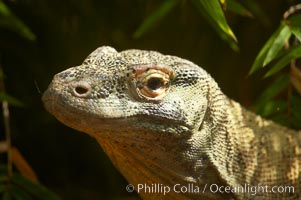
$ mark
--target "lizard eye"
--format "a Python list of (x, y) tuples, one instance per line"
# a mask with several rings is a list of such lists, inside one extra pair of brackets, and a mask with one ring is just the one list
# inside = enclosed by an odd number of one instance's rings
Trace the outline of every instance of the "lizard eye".
[(154, 71), (154, 73), (149, 75), (146, 77), (141, 77), (138, 87), (138, 92), (142, 95), (147, 98), (157, 98), (165, 94), (165, 93), (169, 87), (169, 78), (166, 74), (162, 74), (159, 72)]
[(161, 100), (166, 94), (170, 86), (170, 82), (173, 77), (173, 72), (171, 68), (166, 66), (160, 66), (141, 65), (137, 66), (134, 66), (133, 75), (133, 80), (134, 86), (135, 91), (138, 96), (139, 97), (148, 100)]

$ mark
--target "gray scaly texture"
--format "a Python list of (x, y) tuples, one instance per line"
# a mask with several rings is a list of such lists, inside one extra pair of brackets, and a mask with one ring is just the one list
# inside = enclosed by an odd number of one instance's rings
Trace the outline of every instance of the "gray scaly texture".
[[(223, 94), (214, 79), (204, 70), (190, 61), (173, 56), (163, 55), (155, 51), (129, 50), (118, 52), (110, 47), (100, 47), (88, 56), (82, 65), (68, 69), (56, 75), (43, 97), (43, 101), (47, 110), (63, 123), (75, 129), (86, 133), (95, 138), (116, 167), (132, 185), (143, 184), (150, 185), (156, 183), (172, 187), (176, 184), (187, 186), (192, 184), (194, 188), (199, 187), (200, 192), (170, 192), (165, 195), (159, 192), (138, 191), (142, 199), (300, 199), (301, 133), (287, 128), (253, 114)], [(213, 184), (230, 187), (245, 186), (266, 186), (270, 188), (274, 186), (294, 186), (294, 192), (277, 192), (257, 191), (256, 195), (250, 192), (211, 192), (209, 186)]]

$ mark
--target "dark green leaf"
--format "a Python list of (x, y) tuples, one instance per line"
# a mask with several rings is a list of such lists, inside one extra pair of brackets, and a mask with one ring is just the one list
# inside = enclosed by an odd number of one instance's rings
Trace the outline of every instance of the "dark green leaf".
[(41, 200), (58, 200), (60, 199), (57, 195), (53, 193), (43, 186), (32, 182), (20, 175), (16, 174), (14, 174), (14, 176), (12, 178), (13, 182), (17, 185), (22, 188), (36, 198), (40, 199)]
[(226, 1), (227, 7), (226, 5), (227, 9), (227, 10), (231, 11), (237, 14), (248, 17), (253, 17), (252, 13), (248, 10), (242, 5), (236, 1), (234, 0), (228, 0)]
[(295, 120), (291, 123), (293, 124), (292, 127), (293, 125), (295, 129), (300, 130), (301, 128), (301, 126), (300, 121)]
[(237, 44), (237, 40), (234, 34), (228, 24), (225, 17), (221, 6), (219, 2), (219, 0), (192, 0), (198, 9), (203, 15), (214, 29), (215, 29), (222, 39), (223, 39), (228, 42), (230, 46), (233, 50), (238, 51), (239, 49)]
[(290, 27), (291, 31), (294, 35), (299, 41), (300, 43), (301, 41), (301, 29), (298, 27), (291, 27), (291, 29)]
[(301, 57), (301, 45), (297, 45), (299, 46), (295, 46), (288, 50), (287, 52), (264, 76), (265, 78), (270, 76), (274, 74), (290, 63), (293, 59), (297, 59), (297, 58)]
[(301, 14), (297, 14), (299, 15), (294, 15), (290, 17), (285, 21), (288, 26), (290, 27), (291, 31), (300, 42), (301, 40), (301, 25), (300, 27), (301, 21)]
[(31, 200), (33, 199), (27, 192), (15, 185), (12, 185), (11, 190), (11, 196), (16, 200)]
[(297, 112), (301, 114), (301, 105), (300, 107), (301, 103), (301, 97), (294, 95), (293, 95), (291, 99), (292, 109), (292, 110)]
[(291, 16), (285, 21), (290, 27), (300, 27), (301, 19), (301, 14), (296, 14)]
[(265, 89), (257, 101), (256, 105), (257, 109), (257, 113), (263, 113), (264, 108), (267, 102), (271, 101), (271, 100), (282, 92), (289, 84), (289, 76), (287, 75), (283, 75), (277, 79)]
[(269, 118), (277, 123), (278, 123), (284, 126), (288, 127), (292, 127), (291, 121), (287, 114), (285, 112), (281, 112), (283, 113), (276, 114), (272, 116), (269, 116)]
[(289, 27), (285, 25), (282, 29), (277, 37), (276, 37), (268, 51), (263, 63), (263, 66), (267, 65), (269, 63), (277, 56), (280, 51), (284, 46), (288, 40), (291, 35), (291, 32)]
[(301, 118), (301, 113), (299, 112), (294, 111), (292, 112), (294, 117), (295, 119), (296, 117), (297, 122), (298, 120), (300, 124)]
[(8, 94), (1, 92), (0, 93), (0, 101), (6, 101), (11, 105), (17, 106), (21, 107), (25, 105), (20, 101), (17, 99), (13, 97)]
[(8, 7), (0, 0), (0, 27), (2, 27), (10, 30), (13, 31), (23, 37), (27, 39), (32, 41), (35, 40), (35, 36), (27, 26), (18, 18), (11, 12), (10, 11)]
[(268, 16), (267, 17), (267, 12), (262, 9), (256, 1), (252, 0), (245, 0), (241, 1), (245, 6), (248, 10), (250, 10), (253, 15), (254, 16), (266, 27), (270, 25), (271, 23)]
[(254, 73), (254, 72), (258, 70), (262, 67), (263, 67), (263, 63), (269, 50), (280, 33), (284, 27), (285, 26), (282, 22), (281, 24), (278, 28), (264, 45), (255, 59), (254, 63), (253, 64), (249, 73), (249, 75)]
[(11, 15), (11, 13), (9, 9), (7, 7), (2, 1), (3, 0), (0, 0), (0, 17), (2, 15), (3, 16), (7, 16)]
[(264, 116), (268, 116), (274, 113), (271, 111), (275, 111), (280, 112), (279, 110), (273, 108), (274, 104), (269, 104), (268, 106), (268, 103), (273, 101), (273, 97), (274, 98), (282, 92), (283, 92), (284, 89), (288, 87), (290, 81), (289, 80), (289, 76), (286, 74), (277, 79), (265, 89), (261, 95), (258, 99), (255, 104), (256, 110), (257, 113), (262, 115)]
[(165, 0), (159, 8), (147, 18), (146, 19), (135, 32), (134, 35), (135, 38), (139, 38), (140, 37), (148, 31), (157, 23), (171, 11), (179, 1), (180, 0)]
[(300, 120), (301, 120), (301, 116), (299, 114), (299, 118), (294, 118), (292, 121), (292, 125), (295, 129), (300, 130), (301, 129), (301, 125)]
[(278, 113), (282, 113), (285, 109), (286, 111), (287, 105), (288, 104), (284, 101), (280, 100), (274, 100), (276, 101), (272, 101), (266, 102), (266, 103), (263, 108), (261, 114), (261, 115), (265, 117)]
[(296, 95), (292, 95), (291, 100), (291, 109), (293, 118), (292, 121), (293, 126), (298, 129), (301, 129), (301, 105), (300, 107), (301, 103), (301, 97)]

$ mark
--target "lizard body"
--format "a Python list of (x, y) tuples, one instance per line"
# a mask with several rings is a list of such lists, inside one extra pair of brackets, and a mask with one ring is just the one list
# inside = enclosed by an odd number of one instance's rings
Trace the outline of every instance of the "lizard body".
[[(136, 190), (138, 184), (150, 185), (156, 183), (172, 187), (176, 184), (185, 185), (192, 185), (196, 188), (200, 188), (199, 192), (178, 192), (172, 191), (164, 195), (158, 192), (137, 191), (143, 199), (287, 199), (300, 199), (301, 179), (301, 136), (300, 132), (292, 130), (260, 117), (246, 110), (237, 103), (224, 95), (212, 77), (200, 67), (189, 61), (173, 56), (163, 55), (155, 51), (129, 50), (118, 52), (110, 47), (100, 47), (88, 56), (82, 65), (68, 69), (56, 75), (43, 97), (46, 109), (66, 125), (95, 137), (105, 152), (116, 167), (130, 183), (134, 185)], [(294, 192), (258, 192), (255, 194), (250, 192), (211, 192), (207, 186), (216, 185), (233, 187), (245, 185), (254, 186), (286, 186), (293, 186)]]

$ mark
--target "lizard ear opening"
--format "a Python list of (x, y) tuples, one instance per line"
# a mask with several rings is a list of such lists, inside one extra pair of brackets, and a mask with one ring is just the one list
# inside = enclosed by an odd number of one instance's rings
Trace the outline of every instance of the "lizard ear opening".
[(138, 98), (145, 100), (154, 101), (158, 101), (163, 99), (170, 87), (170, 83), (173, 78), (174, 78), (174, 74), (173, 70), (169, 67), (168, 66), (156, 65), (136, 65), (138, 66), (133, 66), (130, 76), (129, 75), (132, 85), (132, 89)]

